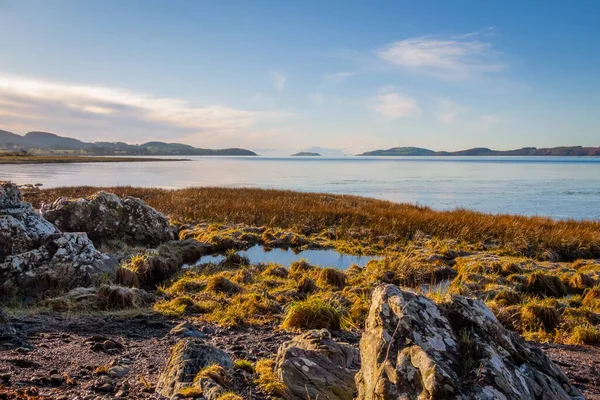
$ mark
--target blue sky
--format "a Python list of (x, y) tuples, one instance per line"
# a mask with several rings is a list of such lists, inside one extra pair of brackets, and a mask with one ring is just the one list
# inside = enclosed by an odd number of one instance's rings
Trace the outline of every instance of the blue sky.
[(202, 147), (246, 147), (267, 154), (309, 149), (316, 146), (348, 153), (397, 146), (414, 146), (449, 150), (479, 146), (503, 149), (527, 146), (600, 145), (600, 1), (491, 1), (487, 0), (407, 1), (160, 1), (0, 0), (0, 128), (23, 134), (31, 130), (45, 130), (86, 140), (122, 140), (135, 143), (151, 140), (180, 141)]

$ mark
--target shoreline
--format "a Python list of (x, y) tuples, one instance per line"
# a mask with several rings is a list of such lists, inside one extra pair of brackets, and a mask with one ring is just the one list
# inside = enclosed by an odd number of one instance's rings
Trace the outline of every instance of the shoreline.
[(173, 161), (191, 161), (190, 159), (180, 158), (161, 158), (139, 157), (123, 156), (125, 157), (105, 156), (39, 156), (33, 155), (29, 156), (20, 156), (0, 155), (0, 165), (4, 164), (8, 165), (29, 164), (56, 164), (79, 163), (95, 163), (118, 162), (144, 162)]

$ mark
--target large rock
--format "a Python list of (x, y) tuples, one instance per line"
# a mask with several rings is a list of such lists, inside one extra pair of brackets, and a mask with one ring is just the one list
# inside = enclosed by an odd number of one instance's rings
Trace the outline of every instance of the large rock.
[(33, 210), (32, 206), (28, 203), (21, 202), (21, 195), (17, 186), (11, 183), (0, 181), (0, 262), (5, 256), (21, 253), (39, 245), (48, 236), (56, 232), (56, 228)]
[(191, 386), (197, 385), (206, 392), (217, 394), (222, 394), (223, 390), (220, 391), (219, 384), (209, 379), (203, 379), (195, 380), (198, 373), (207, 367), (216, 364), (228, 370), (232, 368), (233, 364), (229, 356), (221, 350), (196, 338), (185, 338), (177, 343), (171, 350), (171, 354), (166, 367), (160, 377), (156, 387), (156, 391), (163, 396), (170, 397), (180, 392), (181, 390)]
[(96, 244), (108, 239), (122, 240), (132, 245), (154, 246), (174, 238), (168, 219), (138, 198), (128, 197), (121, 199), (117, 195), (105, 192), (99, 192), (86, 198), (74, 199), (60, 198), (48, 205), (42, 206), (42, 215), (60, 229), (69, 232), (85, 232)]
[(276, 361), (276, 365), (278, 377), (288, 388), (292, 399), (304, 400), (309, 399), (352, 400), (356, 393), (356, 387), (354, 381), (354, 377), (358, 369), (359, 356), (357, 350), (349, 345), (333, 341), (329, 332), (325, 329), (309, 331), (283, 344), (279, 349)]
[(97, 251), (85, 233), (62, 233), (33, 209), (29, 203), (22, 202), (18, 187), (12, 183), (0, 182), (0, 299), (18, 295), (34, 295), (88, 285), (96, 275), (112, 271), (115, 266), (109, 257)]
[(409, 290), (402, 290), (392, 285), (381, 285), (374, 291), (371, 307), (360, 346), (361, 369), (356, 378), (359, 400), (394, 399), (583, 399), (581, 393), (571, 385), (564, 373), (538, 349), (529, 345), (518, 334), (506, 330), (482, 301), (454, 295), (449, 302), (439, 306), (426, 297)]

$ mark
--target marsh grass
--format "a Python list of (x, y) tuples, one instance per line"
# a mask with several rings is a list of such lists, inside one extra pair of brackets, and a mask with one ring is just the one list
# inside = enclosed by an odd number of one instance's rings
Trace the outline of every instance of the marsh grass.
[[(405, 243), (416, 238), (429, 237), (440, 239), (453, 239), (457, 241), (501, 248), (507, 253), (543, 259), (554, 258), (565, 260), (600, 257), (600, 221), (553, 220), (549, 218), (486, 214), (460, 209), (452, 211), (435, 211), (427, 207), (342, 195), (303, 193), (289, 191), (258, 189), (194, 188), (173, 190), (124, 187), (109, 187), (101, 189), (123, 196), (128, 195), (137, 197), (171, 217), (173, 221), (188, 222), (209, 221), (213, 223), (244, 223), (248, 225), (290, 229), (306, 235), (325, 233), (331, 237), (353, 241), (365, 241), (384, 244), (394, 242)], [(26, 194), (25, 199), (38, 206), (43, 202), (50, 202), (59, 197), (83, 197), (97, 192), (101, 188), (93, 187), (66, 187), (38, 191)]]
[(256, 370), (258, 377), (255, 382), (268, 394), (279, 398), (288, 399), (290, 398), (289, 390), (286, 385), (279, 380), (274, 370), (275, 362), (273, 359), (262, 359), (257, 361), (256, 366)]

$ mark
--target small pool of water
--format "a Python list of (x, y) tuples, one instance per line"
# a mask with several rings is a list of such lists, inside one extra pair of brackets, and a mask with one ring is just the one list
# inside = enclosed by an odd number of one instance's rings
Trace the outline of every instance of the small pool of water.
[[(263, 263), (274, 263), (289, 267), (293, 262), (303, 259), (312, 265), (324, 267), (332, 267), (344, 270), (348, 269), (353, 264), (363, 267), (371, 260), (380, 258), (376, 256), (357, 256), (340, 253), (333, 249), (315, 250), (306, 250), (296, 253), (290, 249), (285, 250), (281, 249), (266, 249), (259, 245), (255, 245), (247, 250), (238, 252), (239, 255), (247, 257), (252, 264)], [(210, 263), (218, 263), (224, 260), (226, 256), (220, 255), (202, 256), (195, 265)]]

